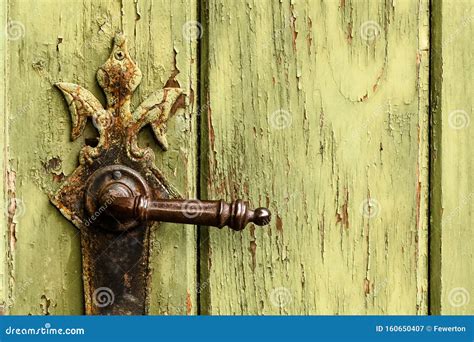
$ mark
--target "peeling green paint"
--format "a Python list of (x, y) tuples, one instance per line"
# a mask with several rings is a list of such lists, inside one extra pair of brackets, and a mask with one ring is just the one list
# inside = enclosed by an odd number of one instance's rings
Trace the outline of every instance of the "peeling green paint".
[[(242, 2), (210, 0), (201, 2), (203, 21), (198, 33), (202, 38), (200, 107), (195, 107), (195, 95), (189, 110), (173, 119), (168, 128), (169, 152), (155, 151), (157, 165), (186, 198), (196, 197), (197, 161), (197, 119), (201, 120), (201, 194), (204, 199), (242, 197), (273, 209), (274, 217), (271, 228), (251, 228), (241, 233), (202, 229), (197, 246), (194, 228), (166, 224), (152, 234), (150, 314), (269, 314), (427, 314), (429, 290), (431, 314), (472, 314), (474, 290), (471, 241), (473, 220), (471, 124), (458, 130), (452, 126), (472, 118), (472, 2), (443, 0), (432, 2), (430, 14), (428, 0), (375, 1), (247, 0)], [(4, 110), (0, 120), (2, 131), (0, 162), (3, 169), (1, 209), (7, 214), (0, 223), (1, 244), (0, 303), (12, 314), (78, 314), (83, 313), (79, 234), (49, 203), (48, 196), (77, 165), (77, 156), (84, 141), (71, 142), (67, 107), (51, 84), (72, 79), (88, 88), (104, 103), (94, 73), (109, 53), (110, 43), (117, 30), (122, 30), (131, 38), (131, 52), (145, 74), (131, 107), (135, 107), (173, 74), (190, 95), (197, 91), (197, 39), (187, 37), (184, 29), (198, 19), (196, 0), (69, 1), (65, 7), (56, 0), (33, 1), (8, 0), (0, 6), (0, 25), (11, 30), (0, 38), (0, 80), (0, 105)], [(155, 146), (150, 128), (139, 136), (140, 146)], [(95, 137), (93, 125), (86, 125), (85, 138)], [(196, 269), (196, 254), (201, 255), (199, 281)], [(430, 129), (428, 106), (433, 114)], [(428, 208), (431, 215), (428, 236)], [(428, 85), (428, 67), (432, 76)]]
[(219, 0), (209, 0), (206, 8), (208, 40), (204, 50), (203, 67), (207, 68), (203, 98), (207, 100), (207, 112), (203, 122), (203, 150), (208, 152), (201, 168), (207, 173), (202, 180), (202, 187), (207, 198), (249, 197), (255, 205), (269, 205), (275, 216), (271, 228), (252, 228), (240, 234), (211, 230), (200, 240), (206, 241), (201, 250), (201, 277), (209, 283), (201, 298), (202, 312), (212, 314), (426, 314), (427, 298), (428, 74), (428, 1), (261, 1), (232, 2)]
[[(117, 31), (122, 31), (130, 37), (131, 51), (144, 73), (143, 81), (135, 94), (133, 108), (158, 87), (163, 87), (171, 74), (177, 74), (176, 78), (189, 94), (196, 85), (196, 40), (190, 40), (183, 36), (182, 27), (187, 21), (196, 20), (196, 4), (192, 1), (138, 1), (134, 2), (100, 1), (69, 1), (66, 7), (59, 1), (48, 0), (38, 2), (11, 0), (6, 3), (8, 19), (17, 22), (21, 31), (19, 36), (8, 41), (7, 71), (11, 76), (2, 90), (16, 95), (9, 97), (8, 109), (9, 168), (15, 175), (15, 194), (23, 206), (21, 215), (16, 215), (15, 246), (10, 245), (7, 257), (11, 255), (10, 276), (3, 281), (7, 286), (2, 297), (8, 296), (7, 310), (13, 314), (82, 314), (83, 308), (79, 233), (49, 202), (48, 196), (56, 190), (64, 176), (70, 174), (78, 164), (77, 156), (85, 139), (70, 140), (71, 128), (67, 106), (53, 84), (59, 81), (73, 80), (88, 88), (101, 102), (105, 103), (95, 79), (97, 69), (109, 55), (113, 37)], [(150, 313), (196, 313), (196, 273), (195, 232), (193, 228), (176, 225), (163, 225), (153, 236)], [(153, 142), (150, 129), (139, 136), (139, 145), (155, 147), (156, 163), (169, 179), (182, 193), (191, 197), (195, 196), (195, 141), (196, 119), (190, 115), (194, 104), (192, 103), (188, 112), (180, 114), (169, 126), (169, 131), (174, 133), (168, 139), (170, 149), (165, 155)], [(94, 127), (89, 123), (86, 127), (85, 138), (95, 137)]]

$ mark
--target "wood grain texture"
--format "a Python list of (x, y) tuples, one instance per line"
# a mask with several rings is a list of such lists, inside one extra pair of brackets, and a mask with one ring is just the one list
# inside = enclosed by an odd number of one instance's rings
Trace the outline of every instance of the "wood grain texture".
[(202, 196), (209, 198), (249, 198), (254, 206), (267, 205), (273, 210), (273, 223), (267, 228), (250, 228), (240, 233), (210, 229), (201, 235), (201, 312), (210, 314), (427, 314), (428, 76), (428, 2), (415, 0), (375, 2), (370, 1), (241, 1), (208, 0), (204, 12), (206, 45), (203, 49), (202, 67), (206, 67), (203, 92), (202, 145)]
[[(83, 85), (104, 102), (104, 97), (95, 80), (96, 69), (108, 58), (114, 33), (123, 30), (129, 37), (130, 51), (145, 76), (133, 99), (133, 107), (137, 105), (153, 91), (164, 86), (171, 75), (175, 75), (182, 87), (192, 94), (196, 76), (196, 42), (182, 34), (182, 27), (187, 21), (195, 20), (196, 6), (194, 1), (106, 1), (39, 1), (9, 0), (8, 5), (8, 20), (17, 22), (23, 31), (19, 38), (8, 40), (8, 57), (6, 70), (8, 74), (8, 155), (9, 161), (7, 179), (9, 201), (16, 197), (16, 206), (10, 206), (11, 218), (8, 229), (8, 251), (7, 308), (11, 314), (79, 314), (83, 312), (80, 247), (78, 231), (49, 203), (48, 194), (55, 190), (64, 177), (72, 172), (78, 163), (78, 153), (84, 142), (84, 136), (73, 143), (69, 140), (71, 125), (67, 105), (52, 84), (58, 81), (68, 81)], [(150, 313), (173, 313), (190, 314), (196, 311), (196, 272), (195, 231), (190, 227), (165, 225), (154, 232), (151, 257)], [(155, 149), (157, 165), (174, 185), (188, 197), (195, 194), (196, 120), (189, 115), (195, 102), (190, 95), (190, 110), (170, 120), (169, 151), (165, 153), (158, 148), (148, 128), (140, 137), (140, 145), (151, 145)], [(94, 127), (89, 123), (86, 129), (85, 137), (95, 137)]]
[(432, 133), (432, 167), (431, 246), (430, 252), (431, 262), (430, 278), (431, 292), (431, 314), (474, 314), (474, 254), (472, 246), (474, 239), (474, 156), (472, 149), (474, 142), (473, 102), (474, 84), (473, 73), (474, 45), (472, 39), (474, 31), (474, 5), (472, 1), (461, 1), (444, 0), (433, 2), (432, 12), (432, 49), (433, 53), (431, 71)]

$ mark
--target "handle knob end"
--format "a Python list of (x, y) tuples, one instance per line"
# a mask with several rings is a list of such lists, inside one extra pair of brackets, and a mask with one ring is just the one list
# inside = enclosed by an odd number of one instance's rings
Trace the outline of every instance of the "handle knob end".
[(261, 207), (254, 210), (254, 212), (253, 223), (259, 226), (264, 226), (270, 223), (271, 219), (271, 213), (267, 208), (263, 208)]

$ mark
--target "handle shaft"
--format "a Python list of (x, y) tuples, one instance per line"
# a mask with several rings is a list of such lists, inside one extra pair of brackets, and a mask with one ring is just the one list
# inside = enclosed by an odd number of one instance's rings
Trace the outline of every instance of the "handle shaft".
[(155, 221), (212, 226), (220, 228), (227, 225), (232, 229), (238, 231), (244, 229), (248, 223), (253, 223), (260, 226), (268, 224), (271, 218), (271, 214), (269, 210), (265, 208), (258, 208), (254, 210), (249, 209), (247, 203), (240, 199), (227, 204), (224, 200), (211, 201), (189, 200), (171, 200), (165, 199), (155, 200), (151, 200), (144, 196), (139, 196), (135, 197), (117, 197), (106, 207), (110, 215), (119, 218), (129, 218), (134, 217), (141, 221)]

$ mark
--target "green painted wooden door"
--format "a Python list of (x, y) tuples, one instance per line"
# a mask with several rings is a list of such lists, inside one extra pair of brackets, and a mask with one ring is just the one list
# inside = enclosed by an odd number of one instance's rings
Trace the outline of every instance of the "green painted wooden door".
[(49, 203), (49, 196), (78, 164), (77, 155), (85, 139), (96, 135), (93, 125), (89, 123), (84, 137), (71, 143), (69, 112), (60, 94), (52, 85), (58, 81), (73, 81), (90, 89), (103, 101), (94, 73), (107, 57), (115, 31), (123, 31), (129, 37), (131, 52), (145, 76), (133, 99), (134, 107), (173, 75), (191, 96), (187, 110), (169, 121), (169, 151), (159, 151), (149, 130), (142, 131), (139, 144), (155, 148), (156, 164), (186, 198), (246, 198), (255, 206), (270, 206), (274, 218), (269, 228), (250, 227), (240, 232), (162, 223), (152, 234), (149, 313), (154, 314), (474, 314), (474, 268), (473, 264), (474, 212), (472, 108), (473, 81), (472, 77), (474, 2), (449, 0), (402, 0), (398, 1), (314, 0), (204, 0), (115, 1), (69, 0), (2, 0), (1, 5), (1, 117), (2, 208), (0, 262), (0, 298), (4, 314), (83, 314), (80, 246), (78, 231)]

